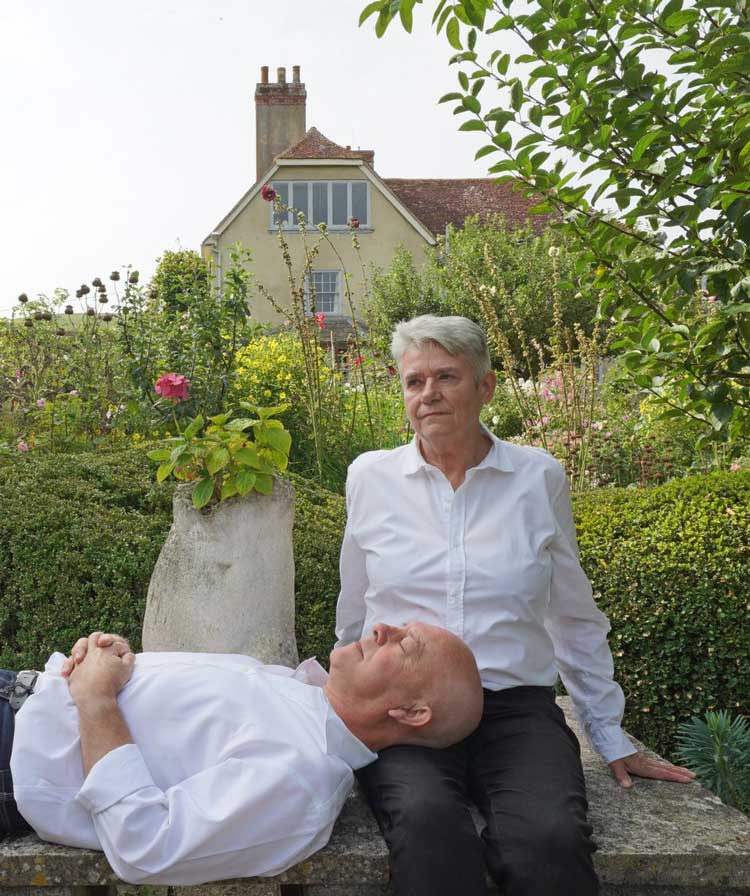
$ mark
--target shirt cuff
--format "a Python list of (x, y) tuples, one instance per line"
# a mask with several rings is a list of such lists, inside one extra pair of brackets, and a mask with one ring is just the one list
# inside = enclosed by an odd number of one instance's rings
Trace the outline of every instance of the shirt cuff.
[(94, 814), (102, 812), (124, 799), (137, 790), (154, 785), (153, 779), (136, 744), (129, 743), (114, 749), (101, 758), (92, 768), (75, 798), (78, 803), (89, 812)]
[(600, 754), (607, 765), (617, 759), (636, 753), (637, 749), (619, 725), (608, 725), (595, 728), (584, 726), (589, 740), (594, 749)]

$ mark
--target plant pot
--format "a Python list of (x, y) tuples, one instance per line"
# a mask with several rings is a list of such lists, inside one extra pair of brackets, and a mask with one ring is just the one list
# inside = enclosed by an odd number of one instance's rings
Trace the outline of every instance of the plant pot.
[(173, 502), (173, 523), (150, 580), (143, 626), (143, 649), (149, 651), (176, 651), (234, 653), (252, 656), (264, 662), (295, 666), (298, 660), (294, 628), (294, 567), (292, 541), (294, 490), (289, 483), (275, 476), (273, 494), (266, 496), (253, 492), (244, 497), (234, 497), (207, 510), (196, 511), (191, 500), (192, 485), (178, 485)]

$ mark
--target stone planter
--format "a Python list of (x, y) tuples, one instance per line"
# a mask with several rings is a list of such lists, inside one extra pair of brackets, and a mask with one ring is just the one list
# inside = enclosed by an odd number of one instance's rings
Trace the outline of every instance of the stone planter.
[(295, 666), (298, 660), (294, 628), (294, 570), (292, 540), (295, 492), (288, 482), (275, 477), (273, 494), (266, 496), (253, 492), (242, 498), (234, 498), (201, 512), (192, 506), (190, 485), (178, 486), (173, 500), (173, 523), (150, 580), (143, 629), (143, 649), (147, 651), (175, 651), (236, 653), (252, 656), (264, 662)]

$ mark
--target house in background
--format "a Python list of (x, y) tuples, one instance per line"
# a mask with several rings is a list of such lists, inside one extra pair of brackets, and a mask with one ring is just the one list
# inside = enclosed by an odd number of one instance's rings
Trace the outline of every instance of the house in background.
[[(268, 66), (264, 66), (255, 93), (256, 127), (256, 182), (201, 244), (204, 257), (211, 260), (220, 283), (229, 263), (231, 247), (239, 242), (253, 253), (252, 272), (281, 307), (288, 307), (290, 300), (288, 276), (277, 239), (278, 225), (272, 204), (263, 199), (262, 187), (270, 183), (285, 206), (305, 214), (308, 246), (318, 241), (318, 224), (325, 222), (332, 246), (322, 241), (310, 275), (315, 298), (315, 310), (326, 314), (326, 328), (338, 343), (350, 327), (352, 310), (346, 298), (344, 276), (347, 272), (356, 307), (362, 279), (361, 263), (352, 245), (352, 223), (356, 224), (363, 260), (379, 267), (389, 267), (397, 246), (404, 245), (418, 261), (426, 248), (434, 245), (449, 223), (460, 228), (468, 215), (502, 214), (511, 226), (526, 224), (532, 203), (507, 184), (498, 186), (490, 179), (415, 179), (381, 178), (374, 169), (374, 152), (337, 145), (314, 128), (306, 129), (306, 92), (299, 66), (294, 66), (292, 81), (287, 83), (285, 68), (277, 69), (277, 83), (268, 83)], [(280, 215), (297, 277), (304, 269), (304, 239), (293, 211)], [(266, 299), (256, 293), (251, 302), (251, 313), (257, 320), (280, 324), (285, 315), (274, 309)], [(540, 229), (547, 222), (531, 218), (533, 224)]]

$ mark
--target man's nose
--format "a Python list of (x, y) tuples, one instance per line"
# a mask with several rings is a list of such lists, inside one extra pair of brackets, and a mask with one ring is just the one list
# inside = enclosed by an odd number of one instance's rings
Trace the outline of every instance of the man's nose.
[(391, 626), (384, 623), (379, 623), (373, 627), (373, 634), (375, 635), (376, 643), (381, 646), (396, 638), (401, 636), (402, 629), (397, 627)]

